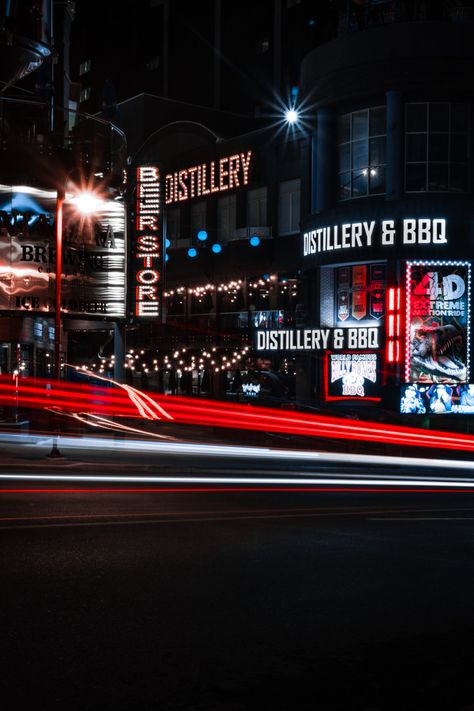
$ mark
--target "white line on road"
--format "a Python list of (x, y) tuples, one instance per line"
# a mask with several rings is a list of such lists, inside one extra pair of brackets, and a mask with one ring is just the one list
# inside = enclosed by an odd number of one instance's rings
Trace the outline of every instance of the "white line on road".
[(433, 517), (415, 517), (407, 516), (405, 517), (392, 517), (368, 518), (367, 520), (371, 521), (384, 522), (423, 522), (446, 521), (474, 521), (474, 516), (465, 516), (451, 517), (447, 516)]

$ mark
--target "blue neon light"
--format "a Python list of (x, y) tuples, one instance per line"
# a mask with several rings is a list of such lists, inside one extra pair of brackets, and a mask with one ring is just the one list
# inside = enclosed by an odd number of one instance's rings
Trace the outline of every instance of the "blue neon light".
[(171, 243), (169, 239), (167, 237), (165, 240), (165, 248), (168, 249), (171, 245)]
[(250, 245), (253, 247), (258, 247), (260, 243), (260, 239), (259, 236), (255, 235), (252, 235), (250, 238)]
[(187, 253), (190, 258), (195, 258), (197, 255), (197, 251), (194, 247), (190, 247), (192, 248), (189, 248)]
[(218, 243), (214, 243), (212, 246), (212, 251), (216, 254), (220, 253), (222, 249), (221, 245)]
[(198, 230), (197, 236), (198, 240), (202, 241), (206, 241), (208, 237), (208, 234), (206, 230), (200, 230), (199, 232)]

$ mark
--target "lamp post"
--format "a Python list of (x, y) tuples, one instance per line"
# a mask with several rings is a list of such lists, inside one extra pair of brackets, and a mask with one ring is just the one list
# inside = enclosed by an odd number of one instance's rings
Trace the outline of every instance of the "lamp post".
[[(54, 342), (54, 378), (58, 387), (59, 387), (61, 376), (61, 318), (62, 284), (61, 278), (62, 272), (63, 223), (63, 213), (64, 203), (66, 199), (65, 189), (62, 187), (57, 189), (56, 206), (55, 254), (55, 319)], [(103, 201), (96, 197), (90, 191), (85, 191), (77, 194), (71, 201), (79, 213), (84, 216), (91, 215)], [(62, 457), (58, 445), (59, 431), (57, 418), (52, 448), (48, 456), (53, 459)]]

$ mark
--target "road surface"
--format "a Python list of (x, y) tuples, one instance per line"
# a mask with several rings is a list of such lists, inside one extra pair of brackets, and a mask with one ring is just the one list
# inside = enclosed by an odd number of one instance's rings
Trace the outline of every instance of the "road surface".
[(273, 492), (165, 493), (80, 491), (73, 493), (46, 484), (37, 492), (11, 493), (17, 484), (7, 484), (0, 493), (1, 599), (1, 694), (3, 708), (67, 709), (231, 711), (258, 710), (460, 710), (474, 709), (474, 564), (474, 494)]

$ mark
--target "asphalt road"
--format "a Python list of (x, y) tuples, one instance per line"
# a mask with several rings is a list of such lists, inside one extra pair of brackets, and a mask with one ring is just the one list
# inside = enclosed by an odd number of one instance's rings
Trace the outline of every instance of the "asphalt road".
[(246, 709), (311, 711), (474, 709), (474, 494), (421, 494), (224, 493), (66, 493), (15, 493), (0, 491), (1, 641), (0, 703), (4, 709), (66, 709), (242, 711)]

